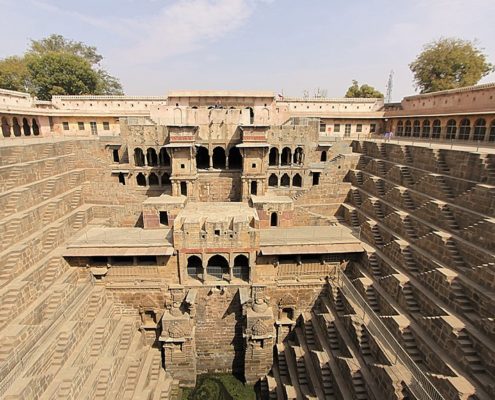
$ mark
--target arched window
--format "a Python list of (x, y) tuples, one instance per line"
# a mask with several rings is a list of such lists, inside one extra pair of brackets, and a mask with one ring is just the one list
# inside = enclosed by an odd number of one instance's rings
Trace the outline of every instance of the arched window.
[(153, 172), (149, 175), (148, 179), (149, 185), (152, 186), (158, 186), (159, 184), (159, 180), (157, 175)]
[(399, 122), (398, 120), (397, 127), (397, 134), (398, 136), (402, 136), (404, 132), (404, 127), (403, 122), (401, 119)]
[(281, 164), (282, 166), (286, 166), (291, 164), (291, 149), (287, 147), (285, 147), (284, 149), (283, 147), (281, 158)]
[(301, 147), (297, 147), (294, 152), (293, 159), (293, 163), (296, 164), (302, 164), (303, 160), (303, 150)]
[(141, 148), (135, 148), (134, 151), (134, 157), (135, 165), (141, 167), (145, 165), (145, 158), (143, 152)]
[(246, 107), (246, 109), (250, 111), (248, 111), (249, 113), (249, 124), (252, 125), (254, 124), (254, 112), (253, 108), (249, 107)]
[(278, 225), (278, 213), (276, 212), (272, 212), (270, 216), (270, 226), (273, 227), (277, 227)]
[(182, 110), (179, 108), (175, 108), (174, 111), (173, 116), (174, 114), (174, 124), (178, 125), (182, 124)]
[(229, 154), (228, 158), (229, 164), (229, 169), (242, 169), (242, 164), (243, 164), (242, 160), (242, 156), (240, 151), (239, 148), (235, 147), (231, 147), (229, 150)]
[(413, 127), (413, 137), (419, 137), (420, 135), (420, 121), (418, 120), (414, 120)]
[(432, 129), (432, 138), (440, 138), (441, 134), (441, 121), (437, 119), (436, 118), (433, 122)]
[(215, 255), (208, 260), (207, 268), (207, 272), (209, 276), (221, 280), (229, 274), (229, 265), (227, 260), (223, 256), (219, 255)]
[(326, 162), (327, 160), (327, 151), (323, 151), (321, 152), (320, 161), (322, 162)]
[(421, 137), (428, 138), (430, 135), (430, 121), (428, 120), (424, 120), (423, 122), (422, 133)]
[(19, 137), (21, 136), (21, 128), (18, 121), (16, 117), (14, 117), (13, 120), (13, 132), (14, 136)]
[(220, 169), (225, 168), (226, 164), (226, 158), (225, 151), (226, 150), (221, 147), (215, 147), (213, 151), (213, 168), (218, 168)]
[(279, 157), (278, 149), (274, 147), (273, 146), (270, 150), (269, 155), (269, 165), (272, 166), (276, 166), (278, 165)]
[(271, 174), (269, 177), (268, 182), (268, 186), (271, 187), (277, 187), (278, 185), (278, 178), (276, 174)]
[(207, 148), (202, 146), (199, 146), (196, 150), (196, 163), (197, 169), (208, 169), (209, 167), (210, 158), (209, 157), (209, 153)]
[(410, 120), (407, 120), (405, 124), (405, 131), (404, 136), (409, 137), (411, 136), (412, 125)]
[(197, 279), (201, 277), (203, 273), (203, 269), (202, 262), (200, 258), (200, 257), (194, 255), (187, 258), (187, 274), (191, 277), (195, 279)]
[(480, 118), (476, 120), (474, 128), (474, 134), (473, 139), (477, 141), (483, 141), (485, 137), (486, 131), (486, 120), (482, 118)]
[(249, 262), (248, 258), (244, 255), (239, 255), (234, 258), (233, 276), (236, 278), (241, 279), (245, 281), (249, 281)]
[(140, 186), (145, 187), (146, 185), (146, 180), (145, 176), (142, 173), (138, 173), (136, 177), (137, 185)]
[(495, 121), (494, 119), (491, 123), (489, 137), (489, 142), (495, 142)]
[(148, 166), (156, 166), (158, 163), (158, 159), (156, 151), (152, 148), (148, 148), (146, 157)]
[(284, 174), (281, 178), (280, 185), (283, 187), (289, 187), (290, 185), (290, 178), (288, 174)]
[(168, 173), (164, 173), (161, 177), (161, 184), (162, 186), (166, 186), (171, 185), (170, 177)]
[(456, 121), (453, 119), (449, 119), (451, 120), (448, 120), (446, 128), (446, 139), (455, 139), (457, 131)]
[(170, 166), (171, 164), (170, 156), (169, 155), (166, 148), (161, 148), (159, 154), (159, 162), (161, 166)]
[(2, 133), (4, 137), (10, 137), (11, 133), (10, 127), (6, 118), (4, 117), (1, 118)]
[(253, 195), (257, 195), (257, 181), (252, 181), (251, 183), (250, 190), (250, 194)]
[(461, 140), (468, 140), (470, 135), (470, 120), (466, 118), (465, 118), (461, 120), (459, 128), (459, 134), (458, 138)]
[(39, 126), (36, 120), (36, 119), (33, 118), (32, 121), (32, 130), (34, 135), (37, 136), (40, 134)]
[(31, 129), (28, 122), (27, 118), (23, 118), (23, 131), (25, 136), (30, 136), (31, 134)]
[(296, 173), (293, 177), (292, 182), (292, 186), (297, 187), (302, 187), (302, 178), (300, 174)]

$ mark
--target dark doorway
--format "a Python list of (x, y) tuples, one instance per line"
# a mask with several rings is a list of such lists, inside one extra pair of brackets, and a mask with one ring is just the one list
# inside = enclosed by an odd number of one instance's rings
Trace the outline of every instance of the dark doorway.
[(23, 118), (23, 127), (24, 135), (26, 136), (30, 136), (31, 134), (31, 129), (29, 125), (28, 120), (25, 118)]
[(147, 157), (147, 162), (148, 166), (156, 166), (158, 163), (158, 159), (156, 151), (152, 148), (148, 148), (147, 150), (147, 154), (146, 159)]
[(291, 164), (291, 149), (287, 147), (285, 147), (284, 149), (283, 147), (281, 158), (281, 164), (282, 166), (286, 166)]
[(229, 158), (228, 156), (229, 162), (229, 169), (242, 169), (242, 156), (240, 150), (236, 147), (231, 147), (229, 151)]
[(38, 124), (36, 120), (36, 119), (33, 118), (32, 121), (32, 130), (34, 135), (37, 136), (41, 133), (40, 132)]
[(180, 189), (181, 195), (186, 196), (187, 196), (187, 182), (180, 182)]
[(270, 218), (270, 226), (275, 227), (279, 226), (278, 225), (278, 213), (274, 212), (272, 212)]
[(120, 159), (119, 157), (119, 153), (118, 149), (113, 149), (112, 153), (113, 157), (113, 162), (118, 163), (119, 163)]
[(297, 173), (298, 174), (295, 174), (292, 181), (292, 185), (295, 187), (302, 187), (302, 179), (301, 175)]
[(203, 268), (201, 259), (197, 256), (193, 255), (188, 258), (187, 263), (187, 272), (190, 277), (197, 279), (200, 277), (203, 272)]
[(120, 172), (118, 176), (119, 182), (120, 184), (124, 185), (126, 184), (125, 180), (125, 176), (121, 171), (121, 174)]
[(288, 174), (284, 174), (281, 178), (280, 185), (284, 187), (289, 187), (290, 185), (290, 176), (289, 178)]
[(216, 147), (213, 151), (213, 168), (217, 168), (220, 169), (225, 168), (226, 164), (226, 157), (225, 150), (221, 147)]
[(268, 181), (268, 186), (271, 187), (277, 187), (278, 185), (278, 179), (277, 175), (273, 174), (271, 174)]
[(327, 160), (327, 153), (326, 151), (322, 151), (321, 154), (320, 161), (322, 162), (326, 162)]
[(150, 186), (157, 186), (159, 185), (159, 181), (158, 177), (155, 173), (151, 173), (149, 176), (148, 181)]
[(257, 195), (257, 181), (253, 181), (251, 182), (250, 193), (252, 195)]
[(320, 173), (318, 172), (313, 172), (312, 178), (312, 182), (313, 186), (319, 185), (320, 177)]
[(135, 148), (134, 151), (134, 157), (135, 165), (141, 167), (145, 165), (145, 159), (144, 154), (141, 148)]
[(276, 166), (278, 165), (279, 157), (279, 153), (277, 148), (274, 147), (270, 149), (269, 156), (269, 165), (272, 166)]
[(160, 225), (164, 226), (168, 226), (168, 212), (166, 211), (160, 211), (159, 214)]
[(136, 177), (137, 185), (140, 186), (146, 186), (146, 180), (145, 176), (141, 173), (139, 173)]
[(202, 146), (201, 146), (196, 149), (196, 163), (197, 169), (208, 169), (209, 167), (209, 162), (210, 162), (208, 149)]
[(167, 152), (166, 148), (161, 148), (159, 154), (159, 162), (161, 166), (170, 166), (171, 162), (170, 157)]
[(244, 255), (239, 255), (234, 258), (233, 277), (241, 279), (245, 281), (249, 281), (249, 263), (248, 258)]
[(224, 257), (219, 255), (215, 255), (209, 259), (207, 266), (207, 274), (217, 279), (223, 279), (225, 275), (229, 274), (229, 268), (228, 261)]

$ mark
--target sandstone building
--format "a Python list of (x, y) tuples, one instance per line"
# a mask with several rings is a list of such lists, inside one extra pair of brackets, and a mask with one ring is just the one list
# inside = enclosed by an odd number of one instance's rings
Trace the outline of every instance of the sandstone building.
[[(10, 399), (176, 399), (182, 387), (194, 386), (199, 373), (230, 372), (256, 387), (261, 399), (491, 399), (495, 397), (495, 98), (495, 83), (460, 89), (408, 97), (394, 105), (378, 99), (335, 99), (279, 98), (268, 92), (204, 91), (174, 91), (163, 97), (109, 96), (55, 96), (51, 102), (39, 101), (23, 93), (0, 90), (0, 398)], [(384, 141), (383, 132), (394, 131), (393, 140)]]

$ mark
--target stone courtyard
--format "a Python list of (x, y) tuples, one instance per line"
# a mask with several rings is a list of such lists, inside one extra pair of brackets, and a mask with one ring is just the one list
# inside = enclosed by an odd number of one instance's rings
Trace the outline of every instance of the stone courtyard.
[[(384, 104), (382, 99), (320, 99), (278, 98), (269, 92), (229, 91), (173, 91), (165, 97), (109, 96), (54, 96), (50, 104), (41, 104), (25, 93), (0, 90), (0, 350), (0, 398), (9, 399), (180, 399), (182, 388), (193, 388), (200, 374), (229, 372), (255, 388), (259, 399), (454, 399), (487, 400), (495, 398), (495, 83), (408, 97), (399, 104)], [(394, 138), (384, 141), (383, 132), (393, 130)]]

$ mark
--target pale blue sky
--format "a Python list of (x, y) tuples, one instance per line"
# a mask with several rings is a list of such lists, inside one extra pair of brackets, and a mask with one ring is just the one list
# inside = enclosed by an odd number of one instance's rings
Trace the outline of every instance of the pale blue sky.
[[(328, 95), (334, 97), (343, 96), (352, 79), (371, 84), (384, 92), (390, 69), (395, 71), (393, 97), (395, 101), (414, 93), (411, 73), (408, 66), (425, 43), (442, 36), (455, 36), (470, 40), (477, 39), (488, 55), (491, 62), (495, 62), (495, 0), (215, 0), (0, 0), (1, 12), (0, 37), (0, 57), (23, 53), (30, 38), (39, 39), (54, 32), (96, 46), (105, 58), (103, 64), (110, 73), (120, 78), (128, 95), (163, 95), (174, 89), (260, 89), (298, 96), (306, 89), (312, 94), (317, 87), (328, 90)], [(482, 81), (495, 81), (495, 75), (491, 74)]]

